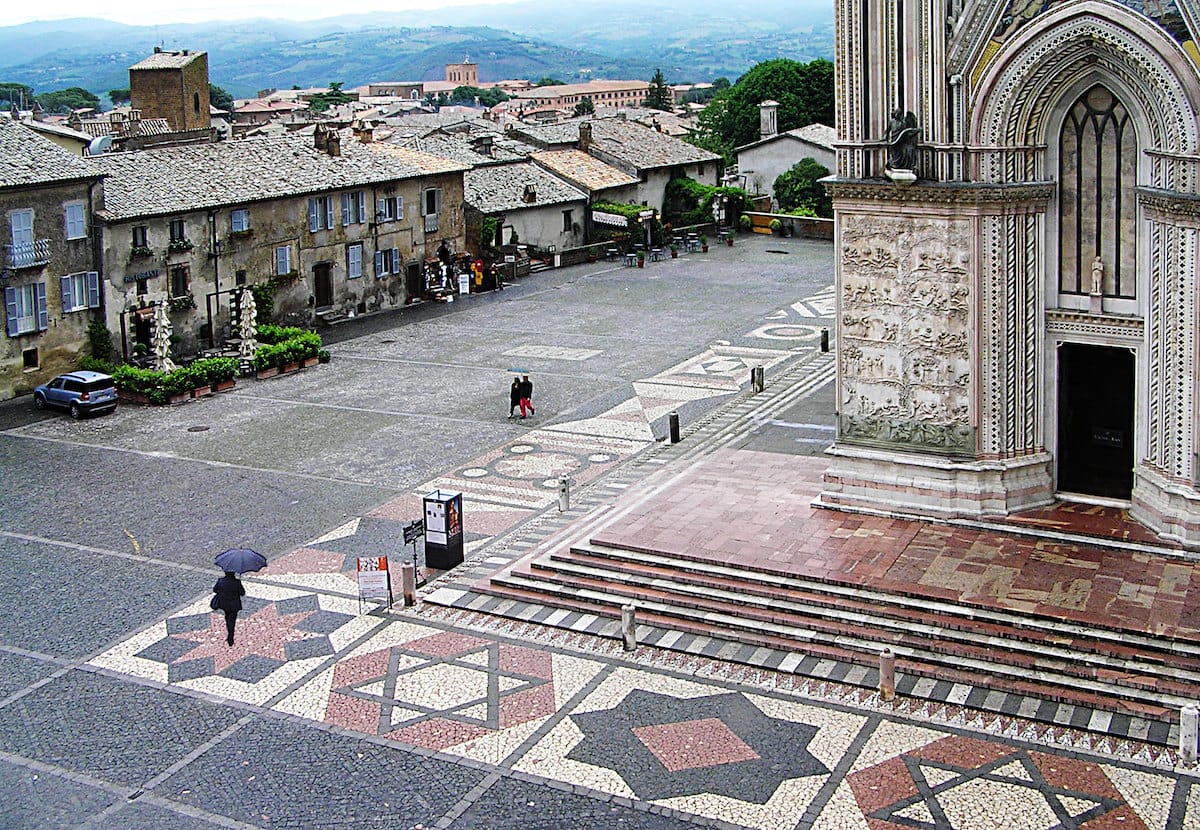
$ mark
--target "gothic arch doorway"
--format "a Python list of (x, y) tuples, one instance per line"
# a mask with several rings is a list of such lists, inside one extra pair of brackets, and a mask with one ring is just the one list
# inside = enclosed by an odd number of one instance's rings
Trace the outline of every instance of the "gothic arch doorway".
[(1134, 394), (1136, 373), (1134, 355), (1128, 348), (1065, 343), (1058, 348), (1058, 417), (1057, 488), (1061, 494), (1076, 494), (1128, 501), (1132, 495), (1134, 452)]

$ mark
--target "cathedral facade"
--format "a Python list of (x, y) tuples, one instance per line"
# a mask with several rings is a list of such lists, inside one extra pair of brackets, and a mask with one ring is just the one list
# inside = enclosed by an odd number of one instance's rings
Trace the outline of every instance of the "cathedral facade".
[(1197, 374), (1200, 234), (1200, 0), (837, 0), (837, 172), (827, 183), (835, 201), (837, 260), (838, 430), (820, 501), (831, 506), (950, 517), (1000, 516), (1064, 499), (1122, 506), (1165, 538), (1200, 548)]

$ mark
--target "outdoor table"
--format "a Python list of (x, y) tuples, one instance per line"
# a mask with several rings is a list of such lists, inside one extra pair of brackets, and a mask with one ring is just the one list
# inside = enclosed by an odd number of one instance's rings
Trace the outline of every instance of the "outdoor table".
[(637, 257), (635, 253), (631, 252), (626, 252), (623, 257), (623, 265), (630, 267), (636, 265)]
[(700, 249), (700, 243), (698, 237), (689, 236), (686, 243), (687, 250), (690, 252), (694, 252)]
[(619, 249), (615, 248), (608, 248), (606, 251), (606, 259), (616, 259), (620, 254)]
[(663, 250), (660, 248), (653, 248), (650, 255), (653, 261), (661, 261), (663, 258)]

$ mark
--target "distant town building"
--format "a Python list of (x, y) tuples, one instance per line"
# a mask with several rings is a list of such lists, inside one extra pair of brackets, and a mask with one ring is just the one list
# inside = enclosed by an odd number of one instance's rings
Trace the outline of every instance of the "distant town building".
[(129, 68), (131, 107), (140, 111), (144, 119), (165, 119), (173, 132), (210, 129), (209, 77), (207, 53), (202, 51), (164, 51), (155, 47), (155, 53)]
[(649, 86), (646, 81), (628, 80), (595, 80), (583, 83), (535, 87), (514, 93), (514, 100), (508, 103), (508, 109), (521, 108), (529, 109), (546, 108), (570, 111), (586, 98), (590, 98), (595, 106), (632, 107), (640, 106), (649, 94)]

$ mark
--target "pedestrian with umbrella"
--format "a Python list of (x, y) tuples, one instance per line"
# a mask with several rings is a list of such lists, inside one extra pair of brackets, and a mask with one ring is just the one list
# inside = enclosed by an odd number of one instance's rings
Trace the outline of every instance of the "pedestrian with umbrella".
[(227, 644), (233, 647), (237, 615), (242, 609), (241, 597), (247, 592), (236, 574), (260, 570), (267, 564), (265, 556), (246, 548), (236, 548), (224, 551), (215, 558), (215, 564), (223, 569), (225, 575), (218, 579), (213, 589), (214, 595), (210, 603), (211, 609), (224, 611), (227, 631)]
[(510, 389), (510, 408), (508, 416), (511, 420), (514, 416), (514, 412), (521, 400), (521, 385), (519, 377), (514, 376)]

